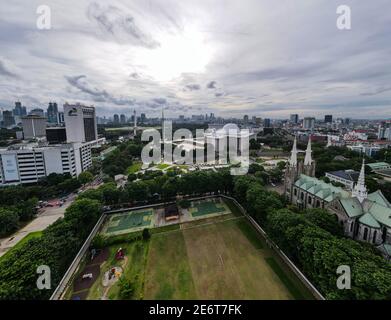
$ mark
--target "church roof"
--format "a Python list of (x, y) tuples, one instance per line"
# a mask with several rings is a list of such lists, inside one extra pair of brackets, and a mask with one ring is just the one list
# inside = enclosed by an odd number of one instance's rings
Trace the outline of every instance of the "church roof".
[(349, 193), (341, 188), (340, 187), (336, 187), (323, 181), (316, 178), (301, 174), (299, 178), (295, 183), (296, 186), (301, 188), (314, 195), (328, 202), (330, 202), (338, 197), (344, 198), (342, 197), (348, 197)]
[(365, 213), (364, 215), (359, 218), (359, 222), (368, 226), (372, 228), (381, 228), (380, 224), (379, 224), (373, 216), (369, 213)]
[(346, 212), (349, 217), (351, 218), (359, 216), (363, 214), (363, 210), (361, 204), (358, 200), (358, 199), (354, 197), (355, 198), (349, 197), (351, 198), (341, 198), (340, 201)]
[(391, 208), (386, 207), (376, 203), (377, 202), (372, 202), (372, 204), (369, 208), (368, 212), (379, 222), (384, 225), (388, 227), (391, 227)]
[(380, 190), (378, 190), (368, 195), (368, 199), (372, 201), (385, 207), (391, 208), (391, 205), (385, 197)]

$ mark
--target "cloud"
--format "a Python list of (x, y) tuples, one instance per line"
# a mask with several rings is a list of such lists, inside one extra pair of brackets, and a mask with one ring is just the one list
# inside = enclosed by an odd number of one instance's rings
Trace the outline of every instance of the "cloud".
[(209, 89), (216, 89), (217, 82), (216, 81), (212, 81), (208, 83), (206, 87)]
[(201, 89), (201, 86), (198, 84), (189, 84), (184, 87), (190, 91), (196, 91)]
[(135, 19), (132, 15), (124, 13), (122, 10), (117, 7), (112, 5), (106, 6), (102, 6), (95, 2), (89, 5), (87, 9), (87, 17), (92, 21), (96, 23), (105, 34), (110, 36), (117, 40), (124, 41), (129, 40), (135, 45), (141, 46), (150, 49), (155, 49), (161, 45), (149, 35), (141, 30), (136, 23)]
[(119, 106), (126, 105), (134, 105), (136, 100), (119, 97), (116, 97), (110, 94), (105, 90), (99, 89), (93, 86), (86, 80), (88, 76), (82, 75), (78, 76), (65, 76), (65, 78), (70, 85), (76, 88), (82, 92), (87, 94), (91, 96), (95, 102), (109, 102)]
[(362, 96), (373, 96), (386, 92), (391, 91), (391, 87), (386, 87), (388, 88), (380, 88), (372, 92), (369, 92), (361, 93)]
[(18, 78), (18, 75), (12, 72), (6, 67), (5, 63), (1, 60), (0, 61), (0, 75), (3, 75), (7, 77), (14, 78)]

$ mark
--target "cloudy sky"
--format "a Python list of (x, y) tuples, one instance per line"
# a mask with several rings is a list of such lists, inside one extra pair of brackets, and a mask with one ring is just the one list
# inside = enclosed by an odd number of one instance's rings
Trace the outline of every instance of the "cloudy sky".
[[(357, 118), (391, 118), (391, 0), (340, 0), (140, 0), (96, 1), (84, 0), (0, 0), (0, 108), (10, 108), (17, 99), (28, 107), (46, 107), (49, 101), (92, 104), (96, 106), (100, 115), (110, 115), (117, 112), (131, 114), (133, 108), (150, 116), (158, 116), (163, 106), (168, 116), (199, 114), (213, 111), (216, 115), (241, 117), (245, 114), (275, 118), (286, 118), (292, 113), (322, 117), (327, 114)], [(337, 7), (342, 4), (350, 5), (352, 13), (352, 30), (340, 30), (336, 27)], [(38, 8), (43, 2), (50, 7), (52, 29), (40, 31), (36, 25)]]

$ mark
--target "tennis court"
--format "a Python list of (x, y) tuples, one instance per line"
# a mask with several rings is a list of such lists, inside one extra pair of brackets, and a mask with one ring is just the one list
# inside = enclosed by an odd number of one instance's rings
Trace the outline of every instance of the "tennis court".
[(153, 219), (154, 213), (154, 209), (146, 209), (142, 210), (124, 213), (118, 214), (111, 216), (107, 224), (105, 231), (105, 233), (110, 235), (127, 233), (139, 230), (145, 228), (151, 227)]
[(226, 205), (221, 201), (218, 199), (215, 199), (211, 200), (205, 200), (194, 202), (192, 202), (192, 206), (190, 209), (191, 214), (193, 218), (209, 215), (214, 215), (219, 214), (230, 213), (230, 211)]

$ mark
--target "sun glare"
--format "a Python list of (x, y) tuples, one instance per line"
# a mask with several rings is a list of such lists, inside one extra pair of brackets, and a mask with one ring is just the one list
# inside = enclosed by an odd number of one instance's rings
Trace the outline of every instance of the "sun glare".
[(201, 73), (205, 71), (206, 65), (210, 62), (212, 55), (212, 50), (209, 45), (208, 46), (201, 32), (194, 31), (186, 31), (179, 35), (166, 34), (161, 36), (158, 40), (160, 43), (160, 47), (154, 50), (144, 51), (140, 55), (138, 60), (147, 68), (147, 73), (157, 81), (169, 81), (179, 76), (183, 73)]

